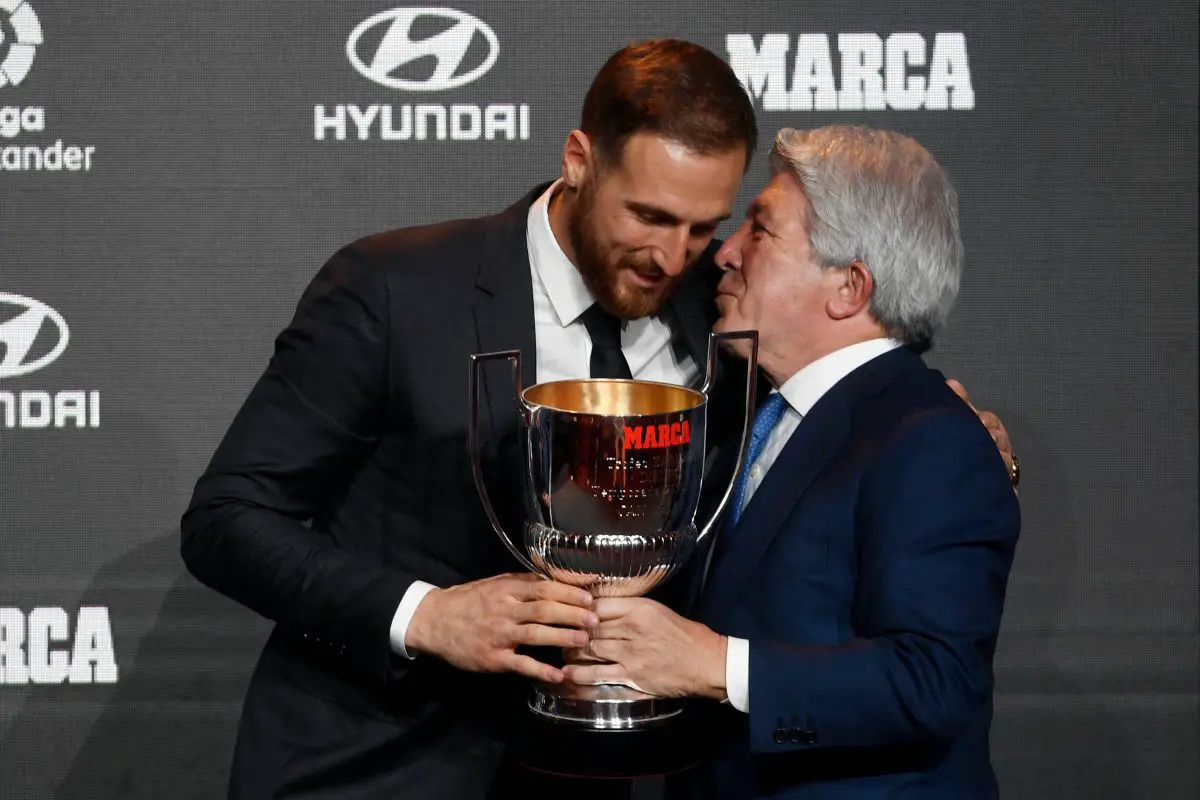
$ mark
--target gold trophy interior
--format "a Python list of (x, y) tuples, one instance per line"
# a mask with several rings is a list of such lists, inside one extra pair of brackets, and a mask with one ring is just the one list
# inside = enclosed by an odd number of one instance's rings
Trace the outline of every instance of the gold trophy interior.
[(582, 379), (557, 381), (534, 385), (525, 390), (522, 395), (527, 404), (566, 413), (619, 417), (663, 414), (686, 411), (702, 406), (706, 401), (704, 395), (693, 389), (667, 384), (646, 381), (613, 379)]

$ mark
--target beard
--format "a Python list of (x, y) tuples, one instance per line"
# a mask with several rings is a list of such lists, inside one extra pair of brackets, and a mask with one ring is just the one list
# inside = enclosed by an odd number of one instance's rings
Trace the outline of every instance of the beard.
[[(622, 319), (636, 319), (658, 314), (678, 284), (679, 278), (667, 276), (647, 257), (641, 257), (636, 254), (626, 254), (613, 259), (610, 246), (603, 241), (595, 225), (596, 186), (590, 181), (582, 187), (568, 218), (568, 231), (577, 267), (586, 286), (597, 303), (608, 312)], [(655, 287), (645, 288), (622, 281), (622, 271), (630, 269), (646, 277), (661, 280)]]

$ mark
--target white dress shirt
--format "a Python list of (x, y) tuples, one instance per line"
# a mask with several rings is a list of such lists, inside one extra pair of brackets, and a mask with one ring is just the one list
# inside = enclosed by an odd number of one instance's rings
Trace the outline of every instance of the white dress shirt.
[[(532, 205), (527, 219), (527, 238), (533, 290), (537, 382), (590, 378), (591, 339), (580, 317), (594, 302), (578, 270), (563, 251), (551, 228), (548, 213), (549, 201), (562, 185), (561, 179), (550, 186)], [(698, 365), (683, 348), (673, 346), (679, 335), (659, 316), (626, 321), (621, 334), (622, 350), (634, 378), (686, 386), (694, 385), (700, 373)], [(411, 658), (405, 647), (405, 636), (412, 617), (419, 603), (434, 586), (422, 581), (415, 581), (406, 592), (394, 616), (390, 631), (391, 648), (402, 657)]]
[[(783, 416), (772, 431), (759, 456), (751, 466), (744, 495), (744, 509), (794, 432), (819, 399), (850, 373), (875, 358), (900, 346), (900, 341), (882, 338), (857, 343), (833, 352), (807, 365), (785, 382), (778, 390), (787, 403)], [(744, 712), (749, 712), (749, 641), (744, 639), (728, 636), (726, 662), (726, 689), (730, 705)]]

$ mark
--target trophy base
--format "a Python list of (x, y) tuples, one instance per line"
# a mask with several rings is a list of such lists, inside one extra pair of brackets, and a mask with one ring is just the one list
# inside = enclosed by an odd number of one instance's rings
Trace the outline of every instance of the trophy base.
[[(561, 685), (536, 684), (539, 694), (527, 703), (534, 713), (525, 710), (513, 722), (510, 735), (510, 758), (526, 769), (553, 776), (589, 779), (642, 779), (682, 772), (694, 768), (722, 740), (715, 733), (703, 703), (674, 699), (652, 698), (621, 686), (580, 687), (594, 690), (586, 696), (574, 699), (588, 702), (567, 704), (570, 713), (563, 712)], [(610, 701), (603, 711), (588, 703), (603, 705), (604, 698)], [(556, 714), (539, 711), (539, 702)], [(624, 698), (613, 702), (614, 693)], [(623, 722), (616, 728), (613, 717)]]
[(679, 715), (685, 707), (685, 699), (657, 697), (618, 684), (606, 684), (591, 686), (539, 684), (529, 702), (529, 708), (538, 715), (564, 725), (593, 730), (637, 730), (657, 726)]

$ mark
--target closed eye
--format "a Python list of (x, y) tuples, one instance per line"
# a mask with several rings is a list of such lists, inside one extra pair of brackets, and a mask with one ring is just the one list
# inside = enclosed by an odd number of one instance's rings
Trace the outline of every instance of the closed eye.
[(646, 224), (658, 226), (674, 226), (679, 224), (679, 220), (670, 215), (651, 209), (639, 208), (635, 207), (633, 210), (638, 219)]

